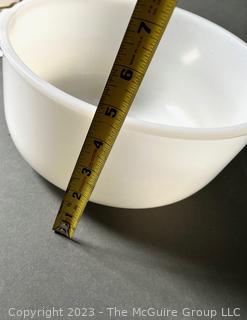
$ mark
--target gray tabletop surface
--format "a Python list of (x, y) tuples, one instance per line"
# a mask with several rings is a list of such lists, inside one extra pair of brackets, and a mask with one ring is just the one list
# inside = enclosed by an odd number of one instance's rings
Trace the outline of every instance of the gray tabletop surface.
[[(246, 148), (227, 166), (219, 176), (201, 191), (187, 199), (175, 204), (154, 209), (138, 210), (117, 209), (89, 203), (85, 214), (78, 227), (75, 241), (70, 241), (53, 233), (51, 228), (62, 198), (63, 192), (47, 182), (35, 172), (24, 160), (14, 146), (5, 123), (1, 91), (0, 126), (0, 219), (1, 223), (0, 242), (0, 319), (47, 319), (53, 313), (53, 319), (72, 319), (89, 318), (94, 308), (95, 316), (90, 319), (159, 319), (209, 319), (210, 315), (215, 319), (247, 319), (247, 279), (246, 275), (247, 257), (247, 153)], [(180, 0), (179, 5), (219, 24), (247, 41), (247, 0)], [(175, 310), (172, 316), (144, 316), (146, 308), (154, 308), (155, 312), (165, 308)], [(222, 307), (224, 314), (240, 314), (240, 317), (222, 317)], [(132, 316), (133, 307), (144, 313)], [(211, 310), (209, 316), (200, 316), (201, 312)], [(193, 316), (186, 313), (193, 309), (198, 313)]]

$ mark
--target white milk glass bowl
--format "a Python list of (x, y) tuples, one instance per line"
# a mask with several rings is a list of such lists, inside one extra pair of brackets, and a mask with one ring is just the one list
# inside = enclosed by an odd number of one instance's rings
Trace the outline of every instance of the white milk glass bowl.
[[(247, 143), (247, 47), (244, 42), (220, 27), (200, 17), (180, 9), (176, 9), (146, 75), (132, 107), (91, 197), (92, 202), (118, 207), (131, 208), (145, 208), (169, 204), (190, 196), (210, 182)], [(3, 54), (3, 70), (5, 111), (8, 127), (15, 145), (26, 160), (38, 173), (60, 188), (65, 190), (123, 36), (136, 1), (130, 0), (27, 0), (2, 12), (0, 37)]]

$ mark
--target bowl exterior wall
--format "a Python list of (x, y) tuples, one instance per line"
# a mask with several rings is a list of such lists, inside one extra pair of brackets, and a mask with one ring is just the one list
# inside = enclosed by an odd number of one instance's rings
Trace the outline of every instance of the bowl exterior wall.
[[(247, 143), (247, 136), (232, 139), (216, 140), (186, 140), (150, 135), (127, 128), (124, 125), (121, 131), (91, 197), (92, 202), (118, 207), (129, 208), (144, 208), (165, 205), (178, 201), (189, 196), (199, 190), (213, 179)], [(83, 105), (76, 111), (49, 98), (39, 91), (21, 75), (14, 68), (4, 56), (3, 63), (4, 97), (6, 119), (11, 136), (16, 146), (24, 158), (42, 176), (60, 188), (65, 190), (94, 113), (93, 105), (91, 115), (83, 109)]]

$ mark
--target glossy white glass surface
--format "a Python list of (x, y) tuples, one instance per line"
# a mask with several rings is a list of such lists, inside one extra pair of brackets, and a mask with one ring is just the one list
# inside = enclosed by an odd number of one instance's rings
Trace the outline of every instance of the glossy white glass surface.
[[(247, 83), (245, 79), (247, 72), (247, 47), (245, 43), (225, 30), (204, 19), (180, 9), (176, 9), (120, 134), (92, 195), (91, 201), (118, 207), (141, 208), (165, 205), (182, 199), (194, 193), (213, 179), (247, 143)], [(2, 12), (0, 38), (4, 56), (3, 65), (5, 112), (10, 133), (18, 149), (34, 169), (51, 182), (61, 188), (65, 189), (115, 57), (135, 3), (131, 0), (90, 0), (28, 0)]]

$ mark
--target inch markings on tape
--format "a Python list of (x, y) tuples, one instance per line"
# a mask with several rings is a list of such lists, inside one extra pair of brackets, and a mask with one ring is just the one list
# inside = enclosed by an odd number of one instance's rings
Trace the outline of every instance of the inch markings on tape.
[(171, 16), (176, 4), (177, 0), (138, 0), (128, 26), (99, 103), (76, 164), (54, 224), (53, 230), (69, 238), (72, 238), (77, 225), (93, 190), (102, 169), (112, 148), (148, 67)]

